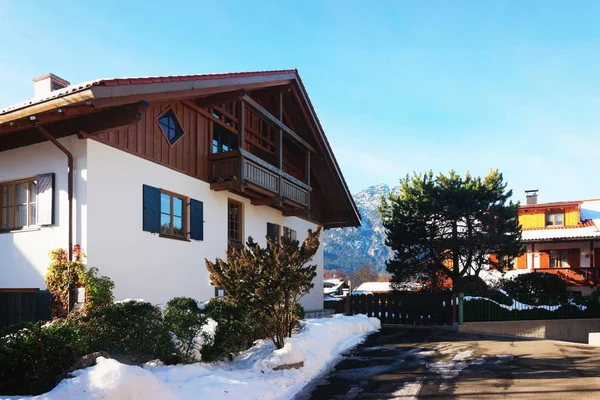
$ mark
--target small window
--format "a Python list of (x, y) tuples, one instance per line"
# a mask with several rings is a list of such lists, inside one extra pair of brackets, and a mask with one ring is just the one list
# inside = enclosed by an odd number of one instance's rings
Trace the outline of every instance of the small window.
[(169, 109), (166, 111), (157, 118), (160, 127), (166, 138), (172, 146), (184, 133), (172, 109)]
[(550, 267), (553, 268), (569, 268), (568, 257), (568, 250), (551, 250), (550, 253)]
[(291, 240), (297, 240), (297, 235), (296, 231), (287, 227), (284, 227), (283, 230), (283, 236)]
[(160, 210), (161, 214), (160, 221), (160, 234), (162, 235), (185, 238), (187, 234), (186, 229), (187, 218), (186, 213), (186, 201), (184, 197), (167, 191), (161, 190), (160, 201)]
[(213, 132), (212, 153), (214, 154), (231, 151), (237, 148), (237, 135), (231, 132), (222, 126), (217, 123), (213, 122)]
[(5, 230), (13, 230), (35, 225), (37, 208), (36, 204), (37, 182), (35, 178), (31, 179), (23, 180), (15, 182), (0, 184), (0, 229)]
[(274, 242), (279, 242), (280, 236), (281, 236), (280, 231), (280, 225), (272, 223), (267, 223), (267, 237), (271, 238)]
[(564, 226), (564, 213), (548, 213), (550, 214), (546, 214), (546, 226)]
[(229, 199), (228, 204), (228, 238), (229, 244), (238, 247), (243, 246), (242, 225), (242, 207), (241, 203)]

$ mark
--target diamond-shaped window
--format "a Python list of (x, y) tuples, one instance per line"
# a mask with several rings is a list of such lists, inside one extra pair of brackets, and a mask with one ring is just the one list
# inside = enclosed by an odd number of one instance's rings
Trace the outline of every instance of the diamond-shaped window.
[(157, 118), (159, 125), (162, 131), (169, 142), (172, 145), (182, 136), (184, 132), (176, 118), (175, 114), (171, 108), (162, 114)]

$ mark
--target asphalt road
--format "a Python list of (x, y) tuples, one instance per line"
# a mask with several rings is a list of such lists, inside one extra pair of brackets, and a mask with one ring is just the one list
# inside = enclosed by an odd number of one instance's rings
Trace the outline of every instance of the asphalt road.
[(600, 348), (554, 341), (525, 339), (434, 330), (388, 328), (370, 336), (364, 343), (346, 353), (331, 371), (315, 379), (296, 396), (295, 400), (409, 399), (539, 399), (545, 400), (562, 399), (600, 399)]

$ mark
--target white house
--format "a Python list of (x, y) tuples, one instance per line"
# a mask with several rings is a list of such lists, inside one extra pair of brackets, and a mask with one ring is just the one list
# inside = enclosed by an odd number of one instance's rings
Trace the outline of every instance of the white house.
[[(115, 298), (142, 298), (161, 305), (174, 296), (189, 296), (204, 301), (219, 293), (210, 283), (204, 259), (225, 258), (228, 246), (239, 246), (249, 235), (265, 245), (265, 236), (289, 235), (303, 241), (309, 229), (360, 225), (360, 217), (297, 70), (261, 72), (96, 80), (75, 86), (51, 73), (35, 79), (35, 98), (0, 110), (0, 290), (33, 290), (45, 288), (44, 276), (49, 262), (48, 251), (80, 244), (87, 255), (87, 264), (116, 281)], [(323, 309), (323, 253), (322, 246), (313, 261), (319, 266), (314, 288), (302, 301), (306, 310)]]

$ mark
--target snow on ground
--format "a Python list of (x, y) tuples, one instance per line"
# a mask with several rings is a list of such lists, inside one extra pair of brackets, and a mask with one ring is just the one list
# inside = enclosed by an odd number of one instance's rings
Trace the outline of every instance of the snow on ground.
[[(480, 300), (485, 300), (497, 304), (497, 305), (510, 311), (517, 310), (531, 310), (536, 308), (540, 309), (544, 309), (548, 311), (555, 311), (562, 307), (562, 304), (558, 305), (530, 305), (523, 303), (511, 298), (513, 304), (509, 305), (503, 304), (489, 298), (480, 296), (465, 296), (463, 301)], [(583, 311), (587, 309), (587, 306), (583, 305), (577, 304), (573, 298), (568, 300), (569, 304), (578, 308)], [(506, 292), (506, 291), (499, 289), (497, 290), (510, 298)]]
[(430, 363), (426, 366), (431, 370), (441, 375), (444, 381), (440, 386), (441, 391), (449, 388), (448, 381), (457, 377), (463, 369), (465, 369), (469, 364), (468, 360), (474, 353), (470, 350), (465, 350), (457, 348), (451, 348), (451, 349), (439, 351), (443, 354), (455, 354), (451, 360), (447, 360)]
[[(121, 364), (114, 360), (99, 358), (97, 365), (77, 372), (74, 378), (63, 380), (52, 392), (36, 397), (41, 400), (92, 399), (118, 400), (125, 399), (196, 399), (200, 398), (215, 399), (290, 399), (314, 377), (327, 368), (331, 367), (340, 354), (363, 341), (368, 335), (380, 328), (380, 320), (363, 315), (347, 316), (337, 315), (331, 318), (305, 320), (302, 331), (287, 340), (283, 349), (275, 350), (274, 345), (265, 339), (239, 356), (231, 363), (204, 363), (170, 366), (147, 366), (143, 368)], [(274, 371), (273, 366), (304, 361), (303, 368)]]

